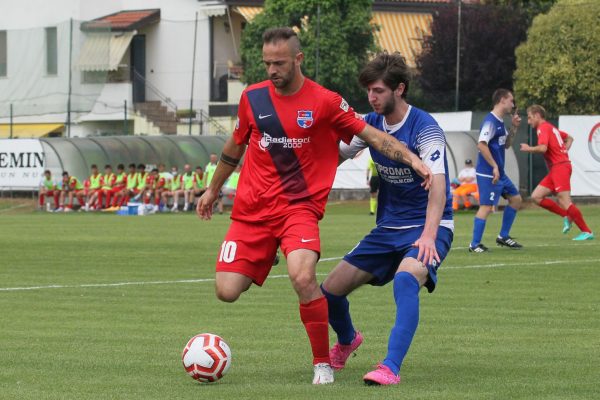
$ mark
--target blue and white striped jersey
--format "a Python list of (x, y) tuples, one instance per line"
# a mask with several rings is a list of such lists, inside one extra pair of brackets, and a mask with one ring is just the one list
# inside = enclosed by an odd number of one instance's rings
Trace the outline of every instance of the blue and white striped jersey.
[[(494, 114), (491, 111), (485, 118), (482, 123), (480, 131), (479, 142), (486, 142), (491, 153), (492, 157), (498, 166), (500, 176), (504, 175), (505, 153), (505, 145), (507, 138), (507, 132), (503, 120), (498, 117)], [(476, 170), (477, 175), (489, 177), (493, 177), (493, 169), (483, 156), (479, 153), (477, 161)]]
[[(369, 146), (369, 150), (378, 170), (380, 178), (380, 186), (378, 198), (377, 225), (382, 227), (400, 229), (425, 225), (429, 193), (421, 185), (423, 179), (411, 168), (407, 165), (390, 160)], [(446, 142), (444, 133), (432, 116), (426, 112), (415, 107), (410, 106), (402, 122), (388, 127), (383, 116), (373, 112), (364, 116), (364, 120), (374, 127), (390, 134), (403, 143), (414, 153), (418, 155), (431, 170), (433, 174), (444, 174), (446, 178), (446, 203), (442, 217), (441, 225), (453, 229), (451, 198), (446, 155)], [(369, 145), (356, 136), (349, 145), (340, 143), (340, 154), (346, 158), (352, 158), (359, 151)]]

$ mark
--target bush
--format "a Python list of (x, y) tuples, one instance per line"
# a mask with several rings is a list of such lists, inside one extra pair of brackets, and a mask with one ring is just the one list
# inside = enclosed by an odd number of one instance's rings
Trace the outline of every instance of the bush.
[(600, 64), (599, 60), (600, 48), (600, 2), (587, 0), (559, 0), (547, 14), (538, 15), (534, 20), (528, 32), (528, 40), (516, 49), (517, 67), (515, 74), (515, 93), (518, 102), (527, 104), (538, 103), (544, 106), (552, 115), (567, 114), (598, 114), (600, 110)]

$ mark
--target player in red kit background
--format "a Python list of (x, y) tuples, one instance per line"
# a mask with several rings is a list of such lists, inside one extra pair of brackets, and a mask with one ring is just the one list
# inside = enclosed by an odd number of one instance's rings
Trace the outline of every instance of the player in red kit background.
[(313, 355), (314, 375), (313, 384), (331, 383), (334, 379), (329, 357), (328, 318), (327, 302), (316, 280), (316, 265), (320, 252), (318, 221), (322, 218), (327, 198), (333, 182), (338, 162), (338, 142), (342, 140), (349, 143), (354, 135), (358, 135), (386, 156), (410, 164), (425, 180), (425, 186), (431, 185), (432, 175), (420, 159), (394, 138), (366, 124), (341, 97), (303, 76), (301, 66), (304, 56), (297, 36), (291, 28), (272, 28), (263, 33), (263, 60), (269, 80), (249, 86), (242, 94), (238, 112), (238, 121), (232, 137), (226, 142), (211, 183), (197, 204), (197, 213), (203, 219), (210, 219), (215, 202), (225, 181), (238, 165), (240, 159), (246, 152), (231, 216), (232, 223), (222, 244), (216, 267), (216, 293), (218, 298), (227, 302), (233, 302), (254, 283), (261, 286), (268, 275), (279, 245), (287, 259), (289, 277), (299, 299), (300, 316), (309, 338)]
[[(577, 241), (594, 239), (594, 235), (586, 223), (581, 212), (571, 200), (570, 191), (570, 179), (572, 171), (572, 166), (568, 155), (568, 151), (574, 139), (566, 133), (561, 131), (545, 120), (546, 112), (541, 105), (533, 105), (527, 108), (528, 123), (532, 128), (537, 130), (538, 146), (531, 146), (524, 143), (520, 144), (521, 151), (533, 153), (540, 153), (544, 156), (549, 172), (536, 187), (531, 196), (535, 203), (548, 210), (564, 218), (563, 233), (567, 233), (570, 229), (573, 221), (579, 228), (582, 233), (573, 239)], [(549, 198), (552, 194), (556, 194), (558, 204)]]

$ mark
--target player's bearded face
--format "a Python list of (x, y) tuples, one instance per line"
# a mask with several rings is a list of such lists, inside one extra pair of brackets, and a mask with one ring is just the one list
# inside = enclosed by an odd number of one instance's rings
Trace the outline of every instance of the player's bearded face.
[(281, 89), (287, 88), (294, 80), (296, 76), (296, 60), (286, 42), (280, 42), (270, 44), (265, 44), (263, 47), (263, 60), (268, 76), (268, 77), (276, 88)]
[(394, 97), (390, 95), (390, 97), (384, 100), (382, 107), (381, 114), (386, 115), (392, 114), (395, 109), (396, 105), (396, 101)]
[(269, 78), (275, 87), (279, 89), (283, 89), (289, 86), (295, 77), (295, 70), (293, 62), (289, 61), (282, 64), (275, 68), (268, 69), (269, 74)]
[(380, 81), (379, 81), (369, 86), (368, 91), (368, 98), (369, 102), (373, 109), (376, 113), (384, 115), (388, 115), (392, 113), (396, 106), (396, 100), (394, 96), (394, 92), (392, 91)]

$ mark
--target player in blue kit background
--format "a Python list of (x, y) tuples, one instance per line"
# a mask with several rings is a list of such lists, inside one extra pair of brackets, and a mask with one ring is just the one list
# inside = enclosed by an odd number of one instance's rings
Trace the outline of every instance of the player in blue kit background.
[[(363, 341), (363, 335), (354, 328), (350, 315), (347, 295), (363, 284), (382, 285), (393, 281), (396, 306), (396, 320), (390, 334), (387, 355), (381, 364), (362, 378), (367, 384), (384, 385), (400, 383), (400, 367), (410, 345), (418, 324), (419, 312), (419, 290), (423, 285), (432, 293), (437, 281), (437, 269), (451, 247), (453, 236), (453, 220), (447, 168), (445, 134), (429, 114), (406, 103), (405, 99), (409, 83), (409, 71), (404, 59), (399, 53), (390, 54), (384, 53), (379, 55), (364, 68), (359, 77), (361, 85), (367, 88), (369, 101), (375, 112), (367, 114), (364, 118), (367, 123), (388, 133), (407, 145), (410, 151), (418, 155), (434, 174), (429, 193), (422, 185), (423, 180), (407, 165), (389, 160), (371, 147), (370, 151), (380, 177), (377, 213), (377, 226), (339, 263), (321, 285), (328, 302), (330, 324), (338, 336), (338, 341), (330, 351), (331, 366), (342, 370), (348, 357)], [(350, 144), (340, 143), (340, 156), (349, 158), (368, 145), (357, 137)]]
[[(501, 229), (496, 241), (497, 245), (504, 246), (514, 249), (519, 249), (523, 246), (515, 241), (509, 234), (517, 213), (521, 206), (522, 200), (518, 190), (504, 171), (505, 157), (505, 149), (510, 148), (517, 129), (520, 125), (521, 119), (515, 107), (513, 94), (508, 89), (497, 89), (492, 96), (493, 110), (485, 117), (481, 127), (478, 145), (479, 152), (476, 169), (477, 181), (480, 199), (480, 207), (474, 219), (473, 237), (469, 247), (469, 252), (480, 253), (488, 251), (487, 247), (481, 243), (482, 238), (485, 228), (487, 218), (502, 196), (508, 198), (508, 204), (504, 209)], [(510, 115), (514, 110), (510, 132), (506, 130), (503, 120), (504, 116)]]

